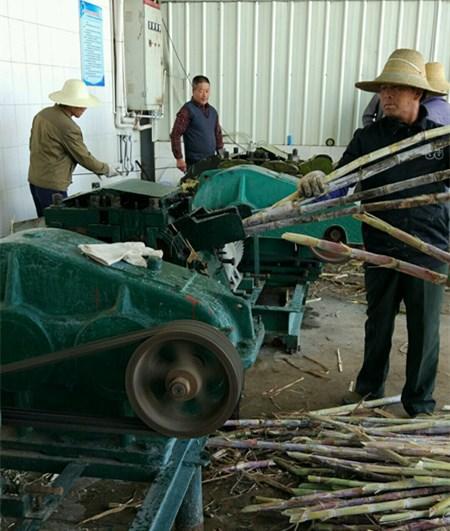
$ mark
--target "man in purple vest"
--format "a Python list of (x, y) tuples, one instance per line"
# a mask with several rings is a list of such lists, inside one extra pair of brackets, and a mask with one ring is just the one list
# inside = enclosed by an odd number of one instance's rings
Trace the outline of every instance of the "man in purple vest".
[[(217, 111), (208, 103), (210, 90), (210, 83), (207, 77), (199, 75), (193, 78), (192, 85), (192, 97), (178, 112), (170, 135), (172, 151), (175, 158), (177, 168), (185, 173), (187, 168), (199, 161), (220, 152), (223, 148), (223, 139)], [(181, 137), (183, 137), (185, 154), (184, 159), (181, 147)]]

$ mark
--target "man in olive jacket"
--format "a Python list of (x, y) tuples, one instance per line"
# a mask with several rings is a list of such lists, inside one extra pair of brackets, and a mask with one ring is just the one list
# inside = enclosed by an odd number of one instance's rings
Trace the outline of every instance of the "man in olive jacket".
[(58, 193), (67, 198), (67, 190), (72, 181), (72, 175), (77, 163), (96, 174), (111, 177), (118, 174), (113, 167), (96, 159), (89, 151), (84, 143), (80, 127), (71, 118), (80, 118), (87, 108), (98, 105), (100, 101), (94, 96), (89, 93), (83, 81), (76, 79), (70, 79), (65, 82), (62, 90), (50, 94), (49, 98), (57, 103), (53, 106), (42, 110), (34, 117), (30, 137), (30, 161), (28, 179), (35, 206), (39, 217), (43, 216), (43, 210), (52, 203), (53, 194)]
[[(430, 414), (435, 410), (433, 394), (439, 360), (439, 325), (444, 286), (415, 278), (395, 270), (367, 265), (364, 269), (367, 301), (367, 317), (365, 329), (364, 359), (356, 381), (356, 391), (345, 396), (344, 402), (358, 402), (362, 397), (377, 398), (384, 396), (384, 387), (389, 368), (389, 357), (395, 320), (402, 300), (405, 304), (408, 335), (408, 347), (406, 359), (406, 378), (401, 397), (403, 407), (411, 417)], [(421, 104), (423, 92), (432, 90), (425, 75), (425, 65), (421, 53), (410, 49), (398, 49), (391, 54), (382, 72), (375, 80), (356, 83), (356, 87), (366, 91), (378, 92), (384, 115), (382, 119), (362, 129), (357, 129), (338, 166), (345, 165), (361, 156), (438, 126), (436, 122), (429, 120), (426, 107)], [(387, 222), (443, 250), (447, 250), (449, 243), (449, 212), (446, 204), (431, 204), (419, 207), (379, 212), (378, 216)], [(362, 190), (369, 189), (435, 172), (450, 169), (450, 152), (448, 147), (402, 163), (362, 182)], [(405, 244), (369, 225), (363, 225), (364, 244), (368, 251), (388, 255), (447, 275), (448, 265)], [(378, 202), (387, 199), (400, 199), (422, 194), (444, 193), (446, 182), (436, 182), (377, 198)], [(316, 171), (306, 175), (298, 184), (303, 195), (318, 195), (324, 191), (324, 176)]]

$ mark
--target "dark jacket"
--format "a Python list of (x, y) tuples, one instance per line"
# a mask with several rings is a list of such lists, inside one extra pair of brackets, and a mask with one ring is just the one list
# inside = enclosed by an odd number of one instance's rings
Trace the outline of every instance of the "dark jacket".
[[(413, 125), (407, 125), (393, 118), (385, 117), (362, 129), (358, 128), (337, 166), (342, 166), (361, 156), (414, 135), (422, 131), (435, 128), (439, 125), (427, 119), (427, 110), (421, 105), (418, 119)], [(434, 204), (419, 207), (376, 212), (375, 215), (389, 223), (443, 250), (448, 250), (449, 240), (449, 212), (446, 204)], [(438, 171), (450, 169), (450, 152), (448, 148), (403, 163), (363, 181), (362, 190), (373, 188)], [(364, 223), (363, 234), (365, 246), (368, 251), (392, 256), (396, 258), (434, 269), (442, 264), (437, 260)], [(446, 191), (444, 182), (440, 182), (405, 190), (376, 199), (376, 201), (405, 198), (423, 194), (440, 193)]]

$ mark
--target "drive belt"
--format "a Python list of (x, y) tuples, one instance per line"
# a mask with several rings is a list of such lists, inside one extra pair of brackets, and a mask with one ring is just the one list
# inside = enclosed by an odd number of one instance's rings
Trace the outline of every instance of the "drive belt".
[(77, 359), (106, 350), (114, 349), (145, 340), (153, 336), (159, 331), (163, 329), (165, 325), (147, 329), (141, 330), (105, 339), (97, 340), (77, 346), (38, 356), (0, 365), (0, 374), (4, 375), (42, 367), (56, 363)]

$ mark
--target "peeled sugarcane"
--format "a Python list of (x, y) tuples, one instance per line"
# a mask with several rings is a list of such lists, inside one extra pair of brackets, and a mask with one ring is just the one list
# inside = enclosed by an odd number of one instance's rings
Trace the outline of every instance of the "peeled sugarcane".
[[(384, 232), (397, 239), (421, 251), (425, 254), (429, 255), (445, 263), (450, 264), (450, 253), (438, 248), (437, 247), (425, 242), (418, 238), (374, 216), (369, 213), (365, 213), (361, 214), (355, 214), (353, 217), (379, 230)], [(450, 177), (450, 171), (448, 171), (449, 175)]]
[(300, 509), (288, 509), (282, 513), (290, 517), (290, 523), (300, 523), (312, 520), (322, 520), (344, 516), (364, 514), (371, 514), (384, 511), (422, 507), (426, 507), (442, 499), (442, 495), (433, 495), (417, 498), (408, 498), (397, 500), (375, 503), (371, 503), (354, 506), (312, 511)]
[[(325, 178), (327, 182), (337, 179), (346, 175), (354, 170), (395, 153), (399, 152), (421, 142), (426, 142), (439, 137), (450, 133), (450, 125), (437, 128), (422, 132), (396, 143), (384, 147), (370, 153), (366, 154), (339, 168), (328, 174)], [(294, 193), (277, 202), (273, 207), (280, 205), (298, 198), (298, 193), (294, 192)]]
[(401, 394), (387, 397), (371, 400), (364, 401), (363, 399), (360, 403), (357, 403), (340, 406), (325, 409), (315, 410), (311, 411), (310, 414), (319, 415), (345, 415), (355, 410), (356, 406), (363, 408), (374, 408), (382, 406), (395, 404), (400, 403), (401, 399)]
[(442, 285), (450, 285), (449, 279), (446, 275), (438, 273), (432, 270), (425, 268), (397, 259), (388, 256), (352, 248), (342, 243), (337, 243), (319, 239), (304, 235), (293, 233), (284, 233), (281, 238), (295, 243), (327, 251), (338, 255), (350, 257), (382, 267), (395, 270), (423, 280)]
[(246, 228), (245, 232), (248, 237), (256, 234), (289, 226), (320, 221), (342, 217), (361, 213), (412, 208), (432, 204), (446, 203), (450, 201), (450, 192), (443, 192), (434, 194), (427, 194), (401, 199), (374, 202), (361, 205), (356, 205), (336, 210), (327, 210), (305, 216), (292, 217), (288, 217)]

